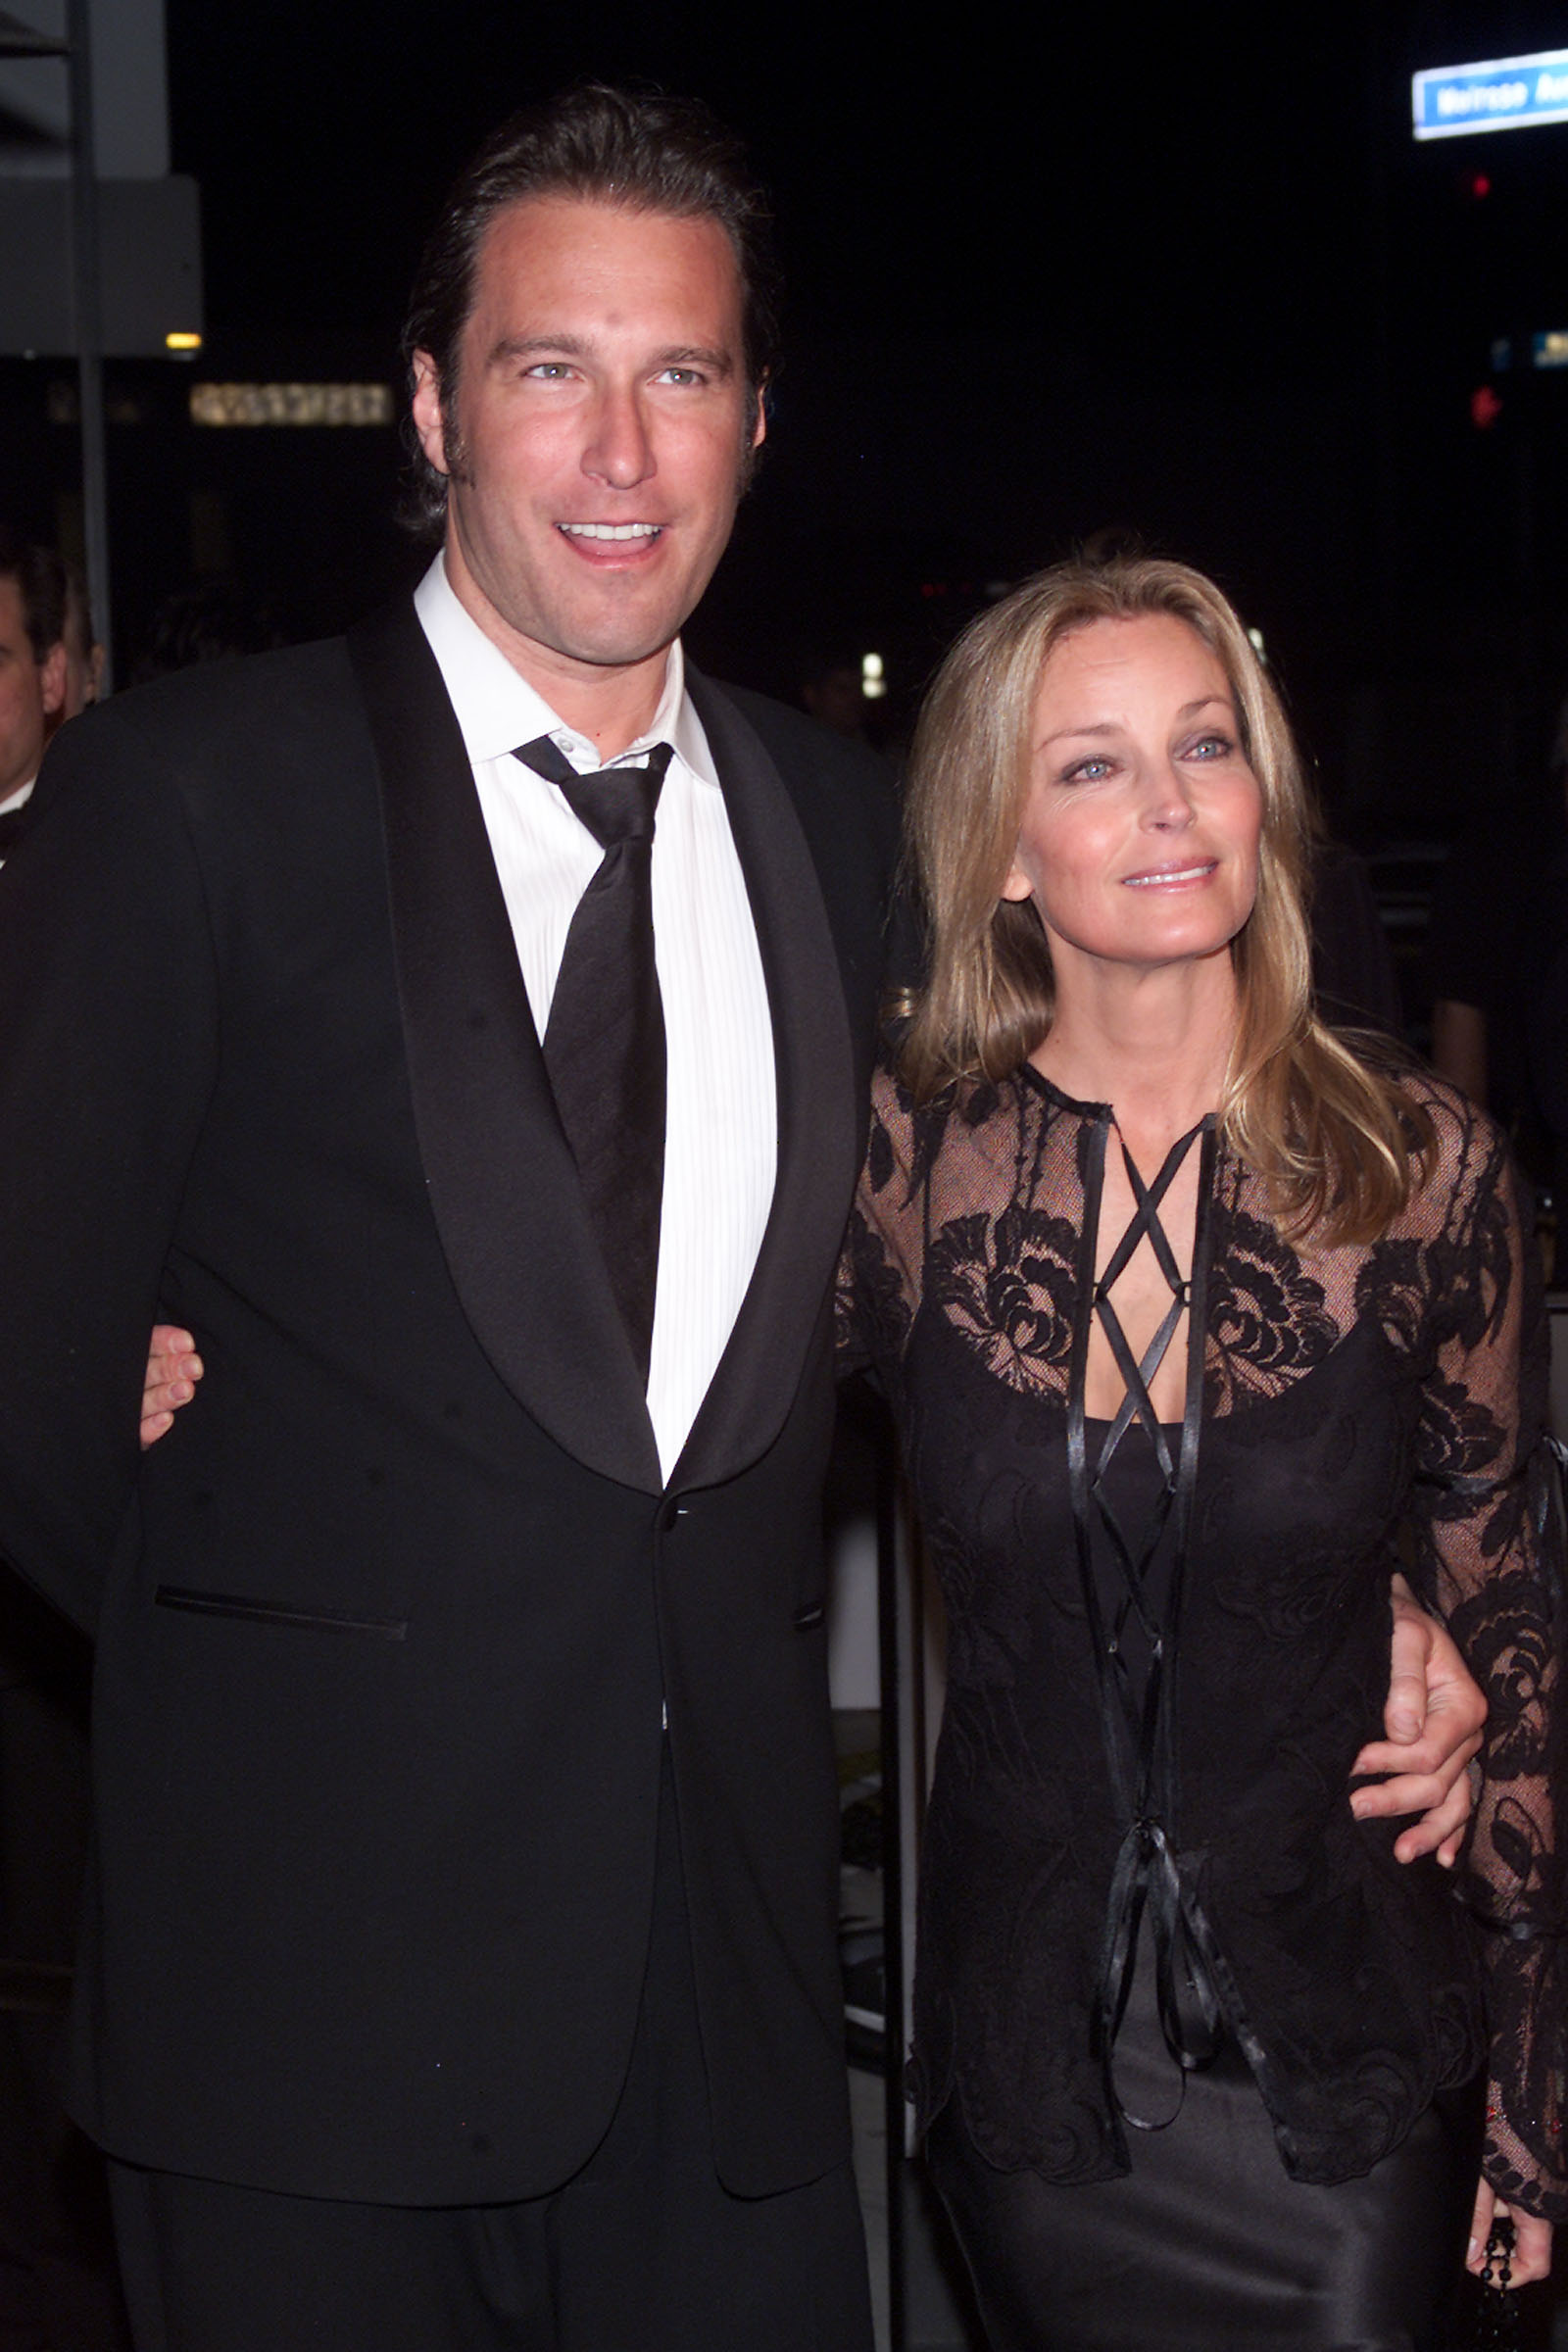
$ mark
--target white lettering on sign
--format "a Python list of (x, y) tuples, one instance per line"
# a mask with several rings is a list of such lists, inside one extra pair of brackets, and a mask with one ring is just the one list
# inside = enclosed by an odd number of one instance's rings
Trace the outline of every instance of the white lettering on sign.
[(192, 423), (209, 426), (385, 426), (395, 421), (391, 388), (381, 383), (197, 383), (191, 387), (189, 406)]
[(1462, 88), (1443, 87), (1438, 94), (1439, 113), (1447, 116), (1522, 111), (1530, 103), (1529, 85), (1520, 81), (1494, 84), (1473, 84)]

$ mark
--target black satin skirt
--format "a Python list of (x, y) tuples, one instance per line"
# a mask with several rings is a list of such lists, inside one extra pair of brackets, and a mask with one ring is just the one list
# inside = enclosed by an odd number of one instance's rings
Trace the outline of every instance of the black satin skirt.
[[(993, 2352), (1439, 2352), (1458, 2291), (1480, 2159), (1482, 2085), (1441, 2095), (1400, 2146), (1362, 2178), (1332, 2185), (1301, 2184), (1286, 2175), (1263, 2101), (1240, 2052), (1228, 2041), (1210, 2068), (1189, 2077), (1175, 2119), (1163, 2131), (1130, 2132), (1131, 2175), (1084, 2186), (1050, 2182), (1033, 2172), (1000, 2172), (977, 2153), (951, 2104), (930, 2130), (927, 2159), (965, 2254)], [(1148, 2118), (1175, 2110), (1180, 2085), (1142, 1983), (1117, 2040), (1116, 2077), (1123, 2107)]]

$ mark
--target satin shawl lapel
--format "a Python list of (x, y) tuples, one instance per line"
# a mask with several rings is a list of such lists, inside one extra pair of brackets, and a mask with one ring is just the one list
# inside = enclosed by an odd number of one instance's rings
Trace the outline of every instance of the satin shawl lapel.
[(759, 1257), (733, 1333), (671, 1480), (672, 1488), (712, 1485), (758, 1460), (780, 1432), (797, 1391), (837, 1255), (865, 1141), (857, 1114), (852, 1040), (838, 958), (808, 839), (779, 768), (735, 704), (687, 664), (687, 688), (710, 745), (749, 894), (771, 1009), (778, 1104), (778, 1163), (773, 1201)]
[(351, 631), (348, 648), (366, 702), (381, 778), (392, 918), (404, 1031), (419, 1146), (443, 1248), (465, 1313), (495, 1369), (531, 1417), (576, 1460), (621, 1484), (657, 1494), (662, 1483), (644, 1395), (585, 1209), (577, 1175), (557, 1114), (467, 757), (439, 670), (411, 604), (404, 601)]

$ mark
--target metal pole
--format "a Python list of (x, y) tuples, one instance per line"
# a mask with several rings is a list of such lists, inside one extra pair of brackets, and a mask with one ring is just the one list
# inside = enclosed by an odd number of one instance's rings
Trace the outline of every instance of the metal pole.
[(909, 1719), (914, 1697), (911, 1668), (910, 1577), (903, 1532), (897, 1446), (885, 1416), (879, 1426), (877, 1482), (884, 1931), (884, 2064), (887, 2239), (890, 2337), (893, 2352), (905, 2352), (908, 2342), (906, 2204), (909, 2129), (905, 2078), (909, 1939), (906, 1906), (906, 1888), (912, 1886), (915, 1858), (909, 1791)]
[(72, 146), (73, 276), (78, 367), (85, 557), (89, 598), (97, 637), (103, 648), (103, 694), (113, 691), (113, 642), (107, 501), (107, 475), (103, 369), (100, 256), (98, 229), (96, 154), (93, 133), (89, 0), (67, 0)]

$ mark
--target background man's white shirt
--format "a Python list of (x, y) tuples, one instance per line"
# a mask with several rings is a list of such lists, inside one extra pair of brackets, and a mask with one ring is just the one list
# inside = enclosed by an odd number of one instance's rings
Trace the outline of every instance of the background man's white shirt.
[[(31, 799), (37, 777), (31, 777), (0, 800), (0, 815), (19, 809)], [(0, 858), (0, 866), (5, 860)]]

